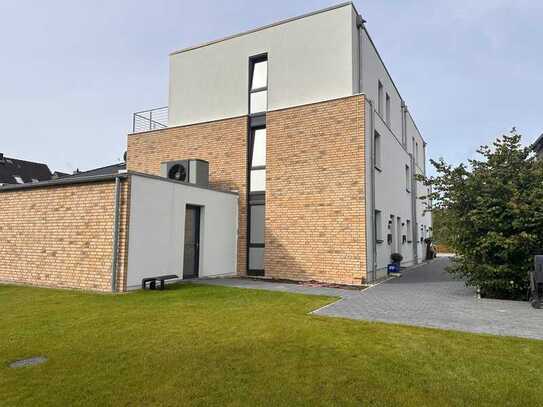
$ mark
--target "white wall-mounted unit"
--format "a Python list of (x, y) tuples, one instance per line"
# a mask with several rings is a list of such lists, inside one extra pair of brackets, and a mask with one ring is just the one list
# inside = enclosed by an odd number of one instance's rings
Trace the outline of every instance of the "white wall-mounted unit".
[(192, 159), (188, 159), (184, 160), (179, 160), (169, 161), (161, 163), (161, 176), (178, 181), (194, 184), (205, 187), (209, 186), (209, 164), (206, 160)]

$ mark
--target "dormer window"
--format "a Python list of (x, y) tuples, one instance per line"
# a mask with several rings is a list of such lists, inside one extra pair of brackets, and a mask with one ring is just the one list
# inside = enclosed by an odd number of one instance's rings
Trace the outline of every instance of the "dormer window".
[(23, 179), (19, 176), (15, 175), (13, 177), (18, 184), (22, 184), (24, 183)]

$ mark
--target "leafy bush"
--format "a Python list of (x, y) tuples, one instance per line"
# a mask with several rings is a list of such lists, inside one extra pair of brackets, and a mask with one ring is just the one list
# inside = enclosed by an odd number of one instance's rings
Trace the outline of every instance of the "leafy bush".
[(395, 263), (399, 264), (403, 260), (403, 256), (399, 253), (392, 253), (390, 257), (392, 262)]
[(447, 215), (440, 217), (440, 228), (448, 233), (446, 241), (458, 256), (454, 261), (449, 271), (465, 279), (468, 285), (479, 287), (483, 296), (501, 298), (524, 299), (528, 288), (527, 272), (532, 268), (532, 255), (542, 253), (543, 243), (543, 160), (537, 160), (529, 147), (523, 147), (520, 142), (521, 136), (514, 131), (501, 137), (493, 143), (493, 147), (483, 146), (477, 151), (484, 158), (469, 160), (469, 167), (463, 164), (453, 167), (442, 160), (431, 161), (439, 175), (425, 179), (425, 183), (432, 187), (431, 197), (434, 201), (434, 207)]

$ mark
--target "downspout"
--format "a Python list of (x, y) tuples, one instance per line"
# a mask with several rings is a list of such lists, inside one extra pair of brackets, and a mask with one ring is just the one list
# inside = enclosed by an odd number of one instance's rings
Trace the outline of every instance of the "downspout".
[(373, 232), (370, 241), (372, 252), (372, 276), (371, 280), (372, 282), (376, 280), (377, 262), (376, 231), (377, 233), (375, 218), (375, 173), (374, 150), (374, 137), (375, 129), (374, 120), (375, 114), (372, 99), (366, 99), (370, 107), (369, 128), (369, 138), (370, 176), (369, 180), (370, 182), (370, 211), (371, 227)]
[(414, 258), (414, 263), (417, 264), (418, 262), (418, 249), (417, 251), (418, 244), (418, 234), (417, 211), (417, 193), (416, 170), (415, 163), (413, 154), (410, 152), (411, 169), (412, 173), (411, 178), (412, 185), (411, 189), (412, 213), (412, 246)]
[[(370, 200), (369, 204), (370, 208), (370, 217), (372, 234), (371, 239), (368, 239), (366, 234), (366, 242), (370, 241), (372, 255), (371, 276), (370, 281), (372, 282), (376, 280), (377, 260), (376, 234), (375, 215), (375, 167), (373, 150), (374, 148), (374, 113), (373, 102), (366, 96), (365, 100), (368, 102), (370, 112), (369, 129), (369, 135), (365, 135), (369, 138), (369, 154), (370, 174), (369, 180), (370, 186)], [(363, 80), (364, 75), (363, 72), (363, 48), (363, 39), (364, 23), (366, 22), (361, 15), (357, 15), (356, 22), (358, 33), (358, 51), (359, 87), (359, 93), (364, 93)], [(367, 225), (366, 221), (366, 230), (368, 230)], [(367, 202), (367, 193), (366, 195), (366, 204)]]
[(364, 93), (363, 89), (363, 47), (362, 43), (363, 39), (363, 32), (365, 20), (363, 19), (361, 15), (357, 15), (356, 22), (358, 33), (358, 58), (359, 78), (359, 82), (358, 87), (359, 85), (358, 93)]
[(114, 221), (113, 240), (112, 255), (111, 278), (111, 282), (112, 292), (117, 292), (117, 268), (119, 245), (120, 212), (121, 190), (121, 182), (120, 177), (115, 177), (115, 192), (114, 215)]

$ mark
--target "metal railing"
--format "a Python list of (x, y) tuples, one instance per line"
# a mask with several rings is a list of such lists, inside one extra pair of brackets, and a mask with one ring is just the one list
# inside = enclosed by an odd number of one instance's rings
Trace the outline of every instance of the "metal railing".
[(133, 114), (133, 127), (132, 132), (134, 133), (150, 131), (164, 128), (168, 127), (168, 106), (137, 112)]

